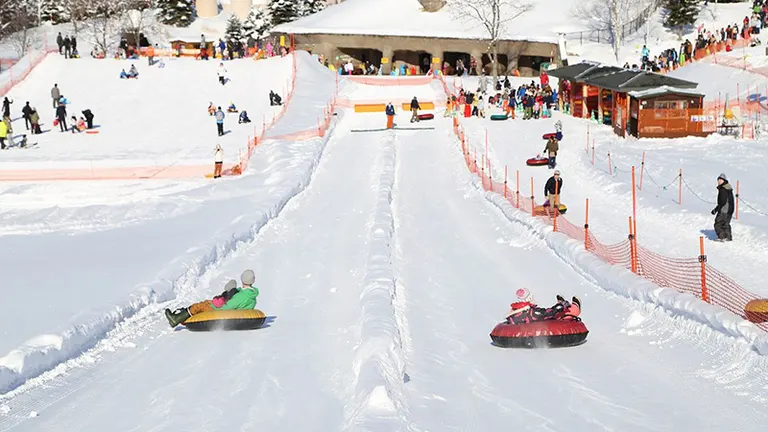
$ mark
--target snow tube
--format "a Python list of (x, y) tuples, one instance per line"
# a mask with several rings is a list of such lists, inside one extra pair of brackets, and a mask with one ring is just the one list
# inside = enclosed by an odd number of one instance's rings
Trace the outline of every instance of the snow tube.
[(99, 134), (99, 131), (94, 129), (92, 129), (84, 131), (88, 134)]
[(229, 330), (250, 330), (258, 328), (262, 326), (266, 320), (265, 314), (259, 310), (256, 309), (252, 310), (215, 310), (193, 315), (182, 324), (190, 331), (206, 331)]
[[(543, 216), (552, 215), (553, 211), (550, 206), (546, 206), (540, 205), (533, 208), (533, 214), (537, 216)], [(560, 204), (558, 209), (560, 214), (565, 214), (567, 210), (567, 206)]]
[(547, 140), (551, 138), (556, 138), (557, 133), (547, 133), (542, 136), (542, 139)]
[(527, 166), (544, 166), (548, 165), (548, 158), (540, 159), (535, 158), (531, 158), (526, 161)]
[(430, 113), (425, 113), (427, 114), (419, 114), (418, 117), (419, 120), (431, 120), (434, 118), (434, 114)]
[(759, 323), (768, 322), (768, 299), (756, 299), (749, 301), (745, 307), (745, 314), (747, 319), (751, 322), (755, 323)]
[(583, 322), (577, 318), (572, 320), (550, 320), (534, 322), (519, 325), (503, 323), (497, 324), (490, 334), (493, 343), (498, 346), (508, 348), (533, 348), (574, 346), (584, 343), (589, 332)]
[(509, 117), (505, 114), (495, 114), (490, 116), (490, 119), (494, 121), (505, 120), (509, 119), (507, 118)]

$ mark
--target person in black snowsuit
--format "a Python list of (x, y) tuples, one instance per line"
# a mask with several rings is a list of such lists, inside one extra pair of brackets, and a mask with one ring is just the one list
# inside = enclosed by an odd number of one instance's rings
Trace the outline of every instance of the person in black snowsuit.
[(270, 106), (281, 106), (282, 104), (282, 99), (278, 94), (273, 91), (270, 91)]
[(10, 105), (14, 102), (11, 100), (9, 100), (6, 96), (3, 101), (2, 106), (3, 117), (10, 117)]
[(412, 113), (412, 116), (410, 122), (413, 123), (414, 121), (419, 122), (420, 120), (418, 116), (418, 112), (420, 108), (420, 106), (416, 96), (414, 96), (410, 104), (410, 108)]
[(60, 56), (62, 54), (63, 44), (63, 38), (61, 34), (61, 32), (59, 32), (57, 36), (56, 40), (58, 47)]
[(91, 110), (87, 109), (82, 111), (82, 113), (86, 121), (87, 127), (87, 129), (93, 129), (93, 122), (94, 116)]
[(22, 109), (22, 113), (25, 123), (26, 129), (30, 131), (31, 122), (30, 117), (33, 111), (31, 106), (30, 106), (28, 100), (25, 105)]
[(61, 103), (60, 102), (56, 110), (56, 115), (59, 122), (59, 127), (60, 125), (61, 132), (66, 132), (68, 129), (66, 123), (67, 114), (65, 105)]
[(730, 222), (735, 209), (733, 189), (724, 173), (717, 177), (718, 184), (717, 189), (718, 189), (717, 206), (711, 212), (712, 215), (716, 215), (714, 224), (714, 228), (717, 236), (717, 241), (732, 241), (732, 235)]
[(553, 176), (549, 178), (545, 185), (544, 193), (548, 201), (550, 206), (554, 207), (559, 208), (560, 202), (560, 195), (562, 191), (563, 184), (563, 180), (560, 176), (560, 171), (555, 169)]
[(64, 43), (64, 54), (66, 59), (72, 58), (71, 57), (71, 41), (68, 35), (64, 38), (63, 45)]

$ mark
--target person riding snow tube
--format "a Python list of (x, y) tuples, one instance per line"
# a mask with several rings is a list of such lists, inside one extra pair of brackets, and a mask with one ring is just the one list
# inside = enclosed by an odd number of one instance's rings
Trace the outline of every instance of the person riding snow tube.
[(512, 303), (511, 308), (504, 322), (497, 325), (490, 334), (492, 340), (497, 346), (505, 347), (571, 346), (582, 343), (586, 338), (588, 331), (579, 317), (581, 310), (581, 302), (579, 298), (574, 296), (571, 302), (566, 301), (562, 296), (558, 295), (556, 304), (549, 308), (542, 308), (536, 305), (530, 292), (524, 288), (517, 290), (518, 301)]
[[(249, 269), (244, 271), (241, 275), (242, 288), (238, 288), (236, 280), (231, 280), (226, 284), (224, 292), (210, 300), (205, 300), (177, 310), (172, 312), (170, 309), (165, 309), (165, 315), (169, 323), (172, 328), (182, 324), (199, 314), (208, 313), (219, 311), (244, 311), (253, 310), (257, 302), (256, 299), (259, 294), (258, 288), (254, 287), (255, 277), (254, 271)], [(263, 325), (264, 319), (262, 312), (261, 322), (256, 324)], [(215, 314), (211, 314), (212, 320), (215, 320)]]
[(245, 110), (240, 113), (238, 121), (239, 124), (246, 123), (250, 123), (251, 121), (249, 117), (248, 118), (247, 110), (246, 112)]

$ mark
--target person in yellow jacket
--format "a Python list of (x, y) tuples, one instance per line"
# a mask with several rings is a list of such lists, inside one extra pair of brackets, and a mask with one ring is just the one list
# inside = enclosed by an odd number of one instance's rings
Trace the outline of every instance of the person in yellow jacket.
[(3, 122), (0, 122), (0, 149), (4, 149), (6, 148), (5, 141), (8, 134), (8, 129), (6, 124), (5, 121), (1, 121)]

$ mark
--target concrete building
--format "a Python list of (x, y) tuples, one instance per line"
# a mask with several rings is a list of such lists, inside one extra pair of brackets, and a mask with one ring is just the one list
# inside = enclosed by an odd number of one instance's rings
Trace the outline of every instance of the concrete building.
[[(442, 68), (446, 62), (449, 74), (460, 59), (468, 69), (471, 56), (486, 73), (491, 73), (491, 60), (488, 51), (487, 34), (481, 24), (459, 15), (442, 0), (347, 0), (337, 5), (332, 5), (319, 13), (276, 27), (274, 33), (295, 35), (296, 49), (306, 50), (333, 60), (337, 58), (351, 59), (353, 63), (370, 62), (376, 66), (381, 65), (383, 73), (388, 74), (393, 65), (415, 66), (424, 74), (435, 64)], [(562, 64), (558, 28), (563, 20), (571, 18), (567, 11), (577, 0), (538, 0), (534, 10), (512, 21), (498, 44), (500, 74), (518, 72), (523, 76), (537, 76), (543, 63)]]

